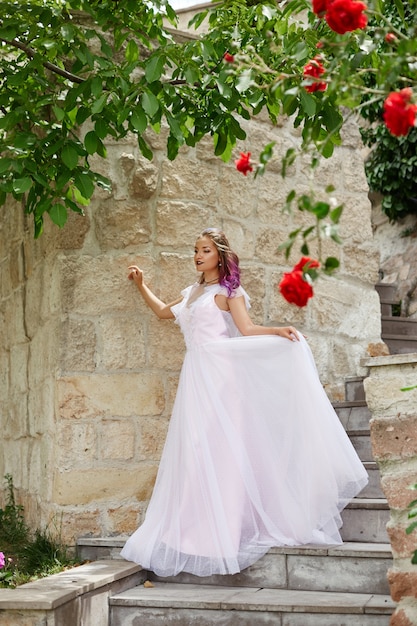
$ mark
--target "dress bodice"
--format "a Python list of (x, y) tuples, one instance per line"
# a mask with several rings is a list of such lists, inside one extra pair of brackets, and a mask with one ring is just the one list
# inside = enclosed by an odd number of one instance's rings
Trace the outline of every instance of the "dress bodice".
[[(171, 309), (183, 333), (188, 350), (210, 341), (239, 336), (240, 334), (229, 311), (223, 311), (216, 304), (215, 297), (218, 293), (228, 295), (226, 288), (218, 284), (204, 287), (201, 294), (196, 297), (196, 291), (203, 287), (197, 283), (188, 287), (182, 292), (183, 300)], [(249, 308), (249, 299), (243, 288), (239, 287), (232, 293), (231, 297), (244, 296), (247, 308)]]

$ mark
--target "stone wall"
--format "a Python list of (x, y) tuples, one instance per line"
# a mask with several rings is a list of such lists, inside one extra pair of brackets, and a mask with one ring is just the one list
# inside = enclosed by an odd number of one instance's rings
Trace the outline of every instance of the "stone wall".
[(407, 535), (406, 529), (413, 520), (408, 519), (408, 504), (417, 497), (417, 492), (409, 488), (417, 482), (417, 389), (402, 392), (402, 388), (417, 385), (417, 354), (403, 354), (369, 359), (363, 363), (370, 369), (369, 377), (364, 380), (367, 402), (372, 414), (371, 433), (373, 455), (379, 466), (381, 474), (381, 484), (391, 510), (390, 520), (387, 527), (390, 538), (394, 560), (393, 565), (388, 575), (392, 598), (399, 603), (390, 623), (392, 626), (412, 626), (417, 624), (417, 567), (411, 563), (412, 556), (417, 547), (416, 530)]
[(395, 223), (389, 223), (387, 216), (382, 213), (377, 197), (372, 212), (372, 220), (374, 228), (374, 241), (380, 252), (380, 272), (381, 282), (396, 285), (396, 299), (400, 305), (397, 313), (404, 317), (408, 317), (412, 319), (417, 319), (417, 215), (408, 215)]
[[(0, 358), (1, 362), (1, 414), (0, 471), (12, 474), (19, 498), (33, 524), (62, 524), (63, 538), (72, 543), (77, 536), (129, 534), (140, 522), (149, 499), (167, 429), (184, 349), (177, 325), (157, 320), (145, 307), (134, 285), (127, 280), (127, 265), (140, 264), (152, 289), (167, 302), (176, 298), (183, 287), (196, 279), (192, 259), (195, 237), (205, 226), (222, 226), (241, 259), (244, 285), (252, 298), (254, 321), (267, 324), (294, 322), (307, 336), (316, 358), (322, 381), (331, 399), (344, 399), (344, 378), (366, 373), (359, 360), (381, 350), (379, 302), (374, 286), (378, 278), (379, 256), (373, 244), (369, 204), (357, 129), (352, 122), (345, 131), (344, 145), (311, 176), (307, 160), (297, 160), (285, 180), (280, 179), (279, 164), (272, 164), (264, 178), (245, 177), (214, 156), (209, 138), (193, 149), (184, 148), (175, 162), (169, 162), (164, 155), (164, 133), (148, 137), (155, 154), (152, 163), (141, 157), (133, 136), (107, 146), (109, 159), (93, 164), (113, 181), (113, 194), (98, 190), (84, 218), (73, 213), (63, 231), (48, 223), (40, 240), (33, 241), (31, 222), (23, 216), (22, 208), (11, 203), (1, 208), (0, 252), (1, 294)], [(346, 205), (342, 226), (343, 245), (327, 244), (324, 254), (334, 253), (341, 257), (341, 269), (336, 277), (320, 279), (315, 287), (315, 296), (304, 310), (285, 303), (276, 286), (282, 274), (298, 257), (298, 250), (287, 263), (277, 247), (305, 215), (287, 216), (280, 211), (288, 192), (295, 187), (300, 193), (315, 189), (318, 194), (330, 183), (336, 186), (335, 198)], [(249, 138), (238, 147), (256, 156), (267, 142), (277, 141), (277, 157), (299, 144), (298, 132), (283, 121), (276, 128), (263, 118), (245, 122)]]

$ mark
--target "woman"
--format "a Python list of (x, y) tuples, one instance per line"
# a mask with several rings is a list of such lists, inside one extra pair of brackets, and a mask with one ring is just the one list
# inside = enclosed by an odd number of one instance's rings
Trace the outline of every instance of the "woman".
[(194, 262), (201, 276), (198, 282), (186, 288), (179, 299), (168, 305), (157, 298), (144, 282), (142, 271), (135, 265), (129, 266), (129, 279), (134, 281), (146, 303), (160, 319), (176, 319), (183, 332), (187, 348), (169, 429), (153, 493), (144, 522), (123, 547), (122, 556), (161, 576), (171, 576), (183, 570), (200, 576), (236, 573), (252, 564), (273, 546), (340, 543), (341, 510), (367, 483), (367, 475), (320, 383), (312, 355), (304, 338), (292, 327), (267, 327), (254, 324), (248, 314), (249, 298), (241, 286), (238, 257), (231, 249), (224, 233), (216, 229), (206, 229), (196, 240)]

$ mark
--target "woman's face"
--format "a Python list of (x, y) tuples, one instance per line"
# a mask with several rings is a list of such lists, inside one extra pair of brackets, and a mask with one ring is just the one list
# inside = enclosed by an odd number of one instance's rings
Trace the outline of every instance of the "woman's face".
[(212, 240), (208, 236), (204, 236), (196, 240), (194, 259), (197, 271), (206, 273), (214, 270), (218, 270), (219, 258), (218, 250)]

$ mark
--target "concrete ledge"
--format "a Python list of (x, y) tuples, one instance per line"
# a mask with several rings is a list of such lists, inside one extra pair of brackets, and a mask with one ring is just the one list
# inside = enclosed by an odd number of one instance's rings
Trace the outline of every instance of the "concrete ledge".
[(170, 583), (155, 583), (153, 590), (141, 587), (132, 589), (111, 599), (110, 603), (112, 607), (131, 607), (135, 610), (146, 608), (170, 608), (224, 610), (261, 611), (284, 612), (329, 613), (341, 614), (345, 613), (364, 614), (391, 614), (396, 605), (387, 595), (379, 596), (372, 594), (319, 592), (256, 588), (247, 588), (239, 589), (227, 587), (204, 587), (196, 585), (190, 585)]
[(413, 352), (415, 353), (398, 354), (386, 356), (372, 357), (361, 359), (360, 363), (362, 367), (370, 367), (389, 366), (396, 365), (417, 363), (417, 352)]
[(17, 626), (25, 624), (47, 624), (51, 626), (74, 626), (81, 623), (85, 626), (108, 626), (108, 598), (115, 593), (120, 593), (146, 580), (146, 573), (137, 565), (124, 561), (102, 561), (86, 564), (21, 586), (15, 589), (0, 589), (0, 619), (2, 626)]

